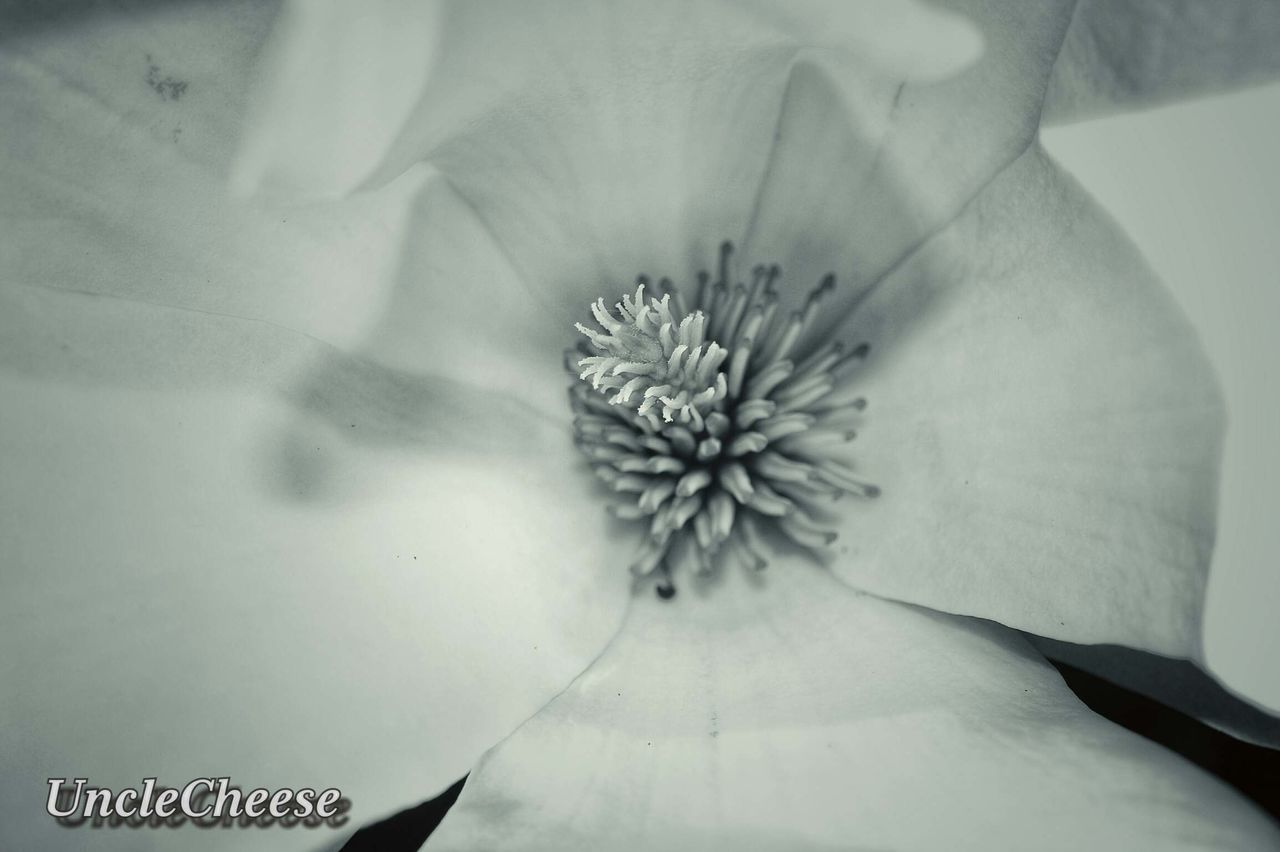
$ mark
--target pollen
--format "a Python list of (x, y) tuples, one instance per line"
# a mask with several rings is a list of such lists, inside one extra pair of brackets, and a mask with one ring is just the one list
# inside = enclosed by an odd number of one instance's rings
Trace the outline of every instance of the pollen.
[(733, 280), (733, 245), (721, 245), (717, 276), (699, 273), (696, 297), (688, 301), (671, 279), (637, 278), (635, 290), (609, 309), (603, 298), (590, 305), (594, 324), (576, 324), (582, 338), (566, 356), (566, 366), (578, 380), (570, 390), (576, 442), (599, 478), (618, 497), (608, 508), (615, 517), (642, 526), (641, 540), (629, 568), (637, 577), (653, 581), (658, 594), (666, 599), (675, 594), (674, 577), (686, 569), (708, 575), (731, 563), (763, 571), (771, 548), (783, 540), (822, 559), (838, 536), (826, 523), (831, 503), (843, 497), (875, 498), (880, 490), (860, 476), (848, 453), (868, 404), (855, 388), (857, 372), (870, 348), (830, 340), (818, 320), (837, 283), (828, 274), (793, 313), (780, 313), (778, 266), (755, 266), (750, 283)]

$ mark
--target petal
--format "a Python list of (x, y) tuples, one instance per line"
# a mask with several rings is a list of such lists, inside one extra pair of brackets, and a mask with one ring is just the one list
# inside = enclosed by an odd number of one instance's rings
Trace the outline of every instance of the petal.
[[(4, 41), (3, 69), (27, 85), (38, 84), (61, 91), (62, 108), (83, 118), (85, 127), (110, 128), (122, 136), (131, 133), (152, 139), (158, 149), (171, 149), (215, 171), (226, 171), (234, 157), (242, 114), (259, 50), (275, 18), (276, 4), (241, 0), (223, 3), (187, 3), (178, 8), (105, 0), (92, 4), (9, 3), (0, 12), (0, 34)], [(33, 138), (26, 124), (5, 123), (5, 147)], [(43, 153), (34, 145), (24, 152), (36, 157)], [(7, 79), (4, 90), (8, 96), (15, 82)]]
[(1276, 827), (1228, 788), (1168, 752), (1097, 717), (1074, 698), (1054, 671), (1015, 637), (996, 626), (923, 611), (843, 589), (827, 573), (794, 563), (777, 565), (752, 584), (733, 572), (712, 589), (686, 587), (671, 604), (637, 597), (625, 627), (603, 656), (563, 694), (486, 756), (430, 842), (428, 849), (863, 849), (1263, 849), (1280, 845)]
[(1110, 642), (1182, 658), (1198, 656), (1205, 579), (1213, 542), (1217, 471), (1224, 422), (1216, 384), (1193, 331), (1129, 243), (1078, 188), (1033, 148), (989, 186), (953, 224), (865, 295), (842, 332), (848, 339), (869, 343), (874, 356), (852, 383), (871, 403), (854, 453), (863, 475), (883, 488), (883, 498), (842, 509), (842, 538), (834, 570), (855, 585), (888, 597), (997, 620), (1044, 636), (1084, 643)]
[[(0, 61), (0, 212), (5, 234), (0, 253), (5, 280), (258, 319), (291, 327), (342, 344), (359, 337), (380, 308), (380, 286), (393, 268), (408, 198), (408, 185), (336, 206), (296, 206), (284, 211), (229, 199), (221, 174), (230, 159), (244, 104), (243, 69), (252, 65), (253, 33), (259, 42), (271, 18), (229, 4), (154, 11), (145, 15), (105, 14), (8, 41)], [(188, 84), (178, 95), (153, 92), (152, 79)]]
[[(441, 380), (395, 377), (274, 326), (38, 288), (7, 287), (0, 308), (1, 454), (6, 461), (0, 496), (0, 560), (7, 568), (0, 622), (6, 653), (0, 667), (5, 836), (17, 848), (54, 848), (71, 838), (43, 812), (44, 778), (67, 776), (114, 788), (154, 776), (177, 787), (194, 778), (226, 775), (245, 787), (338, 787), (352, 802), (351, 829), (447, 785), (486, 747), (547, 701), (589, 662), (617, 628), (627, 596), (627, 572), (617, 570), (594, 496), (584, 490), (564, 431), (507, 401)], [(183, 848), (311, 848), (323, 838), (311, 833), (186, 831)], [(347, 378), (316, 389), (327, 411), (354, 411), (341, 428), (285, 398), (298, 373)], [(137, 832), (94, 833), (102, 848), (136, 848)], [(412, 419), (425, 440), (407, 443), (396, 430)], [(312, 442), (280, 449), (280, 434), (303, 434)], [(435, 436), (468, 435), (463, 448)], [(366, 431), (375, 436), (358, 443), (345, 436)]]
[(1280, 7), (1266, 0), (1222, 0), (1209, 4), (1196, 0), (1083, 0), (1078, 5), (1045, 101), (1045, 123), (1059, 123), (1267, 82), (1280, 76), (1280, 53), (1275, 49), (1280, 37)]
[[(616, 628), (626, 597), (626, 572), (606, 569), (614, 553), (566, 430), (517, 401), (423, 369), (408, 374), (336, 351), (316, 340), (363, 341), (393, 288), (400, 236), (419, 184), (412, 181), (336, 205), (277, 209), (227, 198), (219, 178), (239, 111), (234, 73), (250, 57), (230, 37), (254, 24), (230, 6), (157, 11), (144, 17), (97, 16), (9, 41), (0, 63), (0, 208), (7, 236), (0, 246), (0, 458), (0, 560), (7, 572), (0, 622), (7, 654), (0, 665), (5, 837), (22, 848), (53, 848), (76, 840), (43, 814), (44, 779), (61, 774), (115, 787), (156, 775), (171, 785), (215, 773), (246, 786), (336, 786), (353, 800), (352, 827), (443, 787), (467, 769), (477, 753), (535, 710), (585, 666)], [(322, 839), (313, 833), (183, 832), (189, 848), (311, 847)], [(135, 848), (151, 836), (118, 830), (94, 835), (98, 845)]]
[[(682, 276), (705, 263), (721, 238), (740, 235), (747, 223), (770, 146), (791, 59), (800, 45), (836, 46), (859, 55), (864, 74), (868, 64), (892, 67), (895, 75), (937, 75), (966, 63), (978, 49), (975, 33), (961, 18), (914, 3), (833, 4), (817, 1), (796, 12), (711, 2), (694, 4), (555, 3), (449, 4), (441, 15), (439, 45), (427, 85), (371, 183), (399, 174), (410, 164), (427, 160), (444, 172), (508, 256), (527, 286), (567, 322), (581, 317), (587, 303), (601, 293), (617, 292), (641, 271)], [(281, 78), (285, 99), (295, 100), (288, 76)], [(285, 117), (280, 138), (297, 135)], [(282, 166), (282, 175), (299, 164), (295, 159)]]
[(747, 240), (747, 254), (753, 262), (782, 264), (786, 287), (793, 296), (803, 296), (826, 272), (837, 272), (847, 302), (951, 220), (999, 172), (1023, 153), (1036, 137), (1043, 93), (1071, 14), (1070, 3), (1007, 4), (976, 2), (953, 2), (980, 29), (985, 47), (981, 60), (945, 81), (854, 75), (834, 56), (811, 52), (804, 54), (793, 70), (770, 159)]
[[(991, 618), (1036, 633), (1077, 642), (1114, 642), (1174, 656), (1198, 656), (1205, 575), (1212, 546), (1221, 414), (1215, 383), (1192, 331), (1131, 248), (1081, 193), (1057, 174), (1034, 146), (1035, 109), (1052, 61), (1054, 25), (1066, 25), (1047, 6), (1021, 7), (1038, 21), (978, 16), (989, 49), (982, 62), (954, 80), (904, 89), (897, 102), (838, 83), (827, 62), (801, 62), (794, 73), (747, 252), (755, 261), (781, 260), (790, 294), (802, 293), (829, 270), (843, 282), (841, 300), (817, 328), (873, 351), (867, 371), (850, 382), (871, 404), (850, 459), (885, 495), (873, 503), (833, 507), (842, 535), (833, 569), (860, 589), (952, 612)], [(1026, 33), (1041, 33), (1042, 44), (1029, 44)]]
[(234, 183), (241, 194), (275, 190), (335, 197), (356, 188), (383, 157), (418, 98), (431, 66), (438, 32), (439, 4), (425, 0), (379, 0), (358, 4), (313, 2), (285, 2), (272, 33), (268, 56), (256, 89), (255, 105), (236, 163)]

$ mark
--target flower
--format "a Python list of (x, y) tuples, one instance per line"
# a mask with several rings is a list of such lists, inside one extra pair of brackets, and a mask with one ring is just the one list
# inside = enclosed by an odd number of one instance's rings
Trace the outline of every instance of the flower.
[[(234, 201), (219, 190), (266, 15), (257, 9), (157, 11), (141, 29), (112, 18), (26, 34), (5, 57), (6, 197), (19, 203), (3, 294), (6, 417), (5, 562), (19, 567), (2, 621), (18, 653), (5, 660), (6, 783), (67, 771), (107, 784), (230, 773), (253, 785), (341, 785), (363, 820), (454, 779), (495, 742), (433, 845), (487, 847), (999, 846), (1275, 843), (1273, 828), (1219, 785), (1085, 711), (1032, 649), (997, 622), (1048, 637), (1196, 657), (1221, 419), (1212, 377), (1192, 334), (1125, 240), (1034, 142), (1043, 105), (1066, 114), (1117, 94), (1143, 100), (1166, 80), (1202, 83), (1176, 56), (1212, 56), (1212, 84), (1248, 79), (1267, 53), (1251, 3), (1223, 30), (1164, 16), (1152, 50), (1098, 37), (1151, 19), (1098, 4), (963, 4), (962, 15), (891, 3), (849, 10), (814, 2), (786, 15), (761, 4), (448, 6), (395, 6), (350, 21), (332, 7), (283, 21), (284, 33), (308, 35), (278, 57), (285, 94), (314, 54), (341, 57), (313, 85), (373, 81), (347, 98), (272, 100), (260, 125), (236, 179), (277, 189), (322, 173), (326, 190), (370, 189), (344, 202), (280, 207)], [(666, 602), (629, 593), (630, 532), (606, 524), (584, 460), (569, 441), (561, 354), (595, 298), (619, 299), (637, 273), (689, 275), (729, 237), (751, 265), (779, 262), (789, 283), (838, 277), (826, 331), (871, 344), (857, 387), (871, 403), (856, 456), (884, 495), (835, 514), (840, 549), (825, 571), (798, 554), (774, 554), (762, 588), (731, 570)], [(26, 846), (66, 842), (42, 817), (42, 782), (6, 794), (3, 824)], [(340, 123), (339, 145), (294, 147), (339, 114), (371, 119)], [(280, 845), (266, 834), (192, 835), (192, 842)], [(421, 32), (444, 32), (430, 66), (417, 54)]]

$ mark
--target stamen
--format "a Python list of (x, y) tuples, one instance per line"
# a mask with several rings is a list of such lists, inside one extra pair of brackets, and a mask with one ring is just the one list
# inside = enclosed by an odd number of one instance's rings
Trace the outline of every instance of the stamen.
[(589, 305), (594, 325), (576, 324), (580, 343), (565, 354), (566, 367), (580, 380), (570, 391), (575, 443), (589, 459), (597, 476), (621, 499), (608, 509), (620, 521), (649, 523), (630, 565), (633, 574), (650, 580), (661, 597), (675, 595), (674, 574), (684, 571), (710, 572), (735, 567), (758, 571), (767, 565), (764, 535), (774, 532), (816, 554), (827, 550), (836, 536), (810, 513), (824, 514), (819, 503), (848, 495), (869, 498), (880, 494), (844, 458), (867, 403), (853, 384), (870, 348), (819, 340), (820, 312), (836, 286), (834, 276), (827, 275), (794, 312), (778, 317), (780, 300), (774, 286), (781, 274), (778, 266), (755, 266), (749, 284), (733, 279), (733, 244), (721, 244), (715, 276), (699, 272), (695, 300), (688, 304), (673, 281), (662, 277), (654, 287), (645, 275), (609, 309), (603, 297)]

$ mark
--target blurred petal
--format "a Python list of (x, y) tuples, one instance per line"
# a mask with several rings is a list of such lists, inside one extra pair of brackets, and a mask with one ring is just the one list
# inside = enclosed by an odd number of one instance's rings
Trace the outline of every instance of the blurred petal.
[[(176, 149), (186, 158), (219, 172), (231, 165), (241, 127), (240, 120), (261, 45), (269, 33), (276, 11), (275, 2), (194, 0), (173, 5), (124, 0), (101, 0), (88, 3), (7, 3), (0, 11), (0, 38), (4, 47), (1, 63), (7, 76), (15, 73), (25, 83), (59, 88), (66, 102), (60, 106), (85, 118), (85, 125), (148, 136), (161, 148)], [(35, 129), (5, 122), (4, 140), (21, 139)], [(14, 84), (6, 79), (5, 95)]]
[[(860, 72), (900, 78), (946, 74), (970, 61), (980, 48), (975, 32), (962, 18), (915, 3), (836, 4), (816, 1), (798, 11), (720, 2), (639, 4), (595, 3), (447, 4), (439, 18), (441, 36), (425, 89), (370, 183), (379, 183), (426, 159), (443, 172), (505, 252), (522, 280), (567, 322), (579, 318), (588, 300), (626, 285), (639, 271), (683, 275), (707, 261), (719, 240), (744, 232), (770, 147), (791, 60), (801, 44), (839, 49)], [(273, 113), (257, 135), (291, 138), (299, 125)], [(282, 183), (300, 163), (281, 163)], [(285, 92), (305, 91), (281, 76)], [(310, 99), (314, 110), (328, 110), (326, 104)], [(312, 114), (308, 126), (324, 123)]]
[(1264, 0), (1080, 0), (1045, 100), (1045, 123), (1059, 123), (1267, 82), (1280, 78), (1280, 4)]
[(733, 574), (704, 596), (690, 585), (670, 603), (637, 597), (625, 627), (603, 656), (555, 701), (488, 754), (427, 846), (431, 849), (1078, 849), (1260, 849), (1280, 847), (1280, 832), (1239, 796), (1181, 759), (1095, 716), (1075, 699), (1055, 672), (1018, 639), (997, 626), (931, 613), (843, 589), (826, 574), (797, 564), (779, 564), (757, 584)]
[(1187, 660), (1172, 660), (1149, 653), (1112, 645), (1080, 645), (1036, 637), (1027, 638), (1046, 657), (1072, 666), (1149, 697), (1241, 740), (1272, 748), (1280, 748), (1280, 720), (1230, 690)]
[(321, 196), (340, 195), (356, 187), (383, 157), (419, 97), (432, 63), (438, 29), (439, 4), (428, 0), (378, 0), (359, 3), (286, 1), (273, 31), (256, 103), (236, 165), (235, 184), (240, 193), (275, 189)]
[(247, 70), (270, 19), (257, 4), (182, 4), (145, 13), (91, 15), (8, 41), (0, 58), (0, 213), (5, 235), (0, 251), (5, 280), (270, 321), (344, 344), (362, 334), (381, 307), (382, 286), (394, 262), (409, 187), (398, 187), (339, 206), (296, 206), (284, 211), (229, 200), (221, 174), (230, 160), (243, 113)]
[[(465, 772), (477, 754), (541, 706), (590, 661), (615, 630), (627, 597), (628, 577), (616, 564), (593, 497), (583, 489), (568, 436), (516, 403), (438, 379), (397, 377), (270, 325), (36, 288), (7, 287), (0, 308), (0, 385), (6, 403), (0, 415), (0, 560), (7, 568), (0, 622), (6, 654), (0, 666), (5, 838), (17, 848), (53, 849), (84, 840), (43, 813), (44, 778), (64, 775), (115, 788), (153, 775), (172, 785), (213, 774), (245, 786), (339, 787), (353, 803), (350, 828), (422, 798)], [(314, 832), (183, 832), (185, 848), (310, 848), (323, 839)], [(351, 415), (347, 423), (305, 416), (309, 445), (277, 446), (286, 427), (297, 436), (312, 398)], [(165, 836), (124, 830), (94, 833), (95, 848), (134, 848)], [(285, 399), (298, 371), (333, 378), (293, 405)], [(401, 440), (409, 422), (420, 443)], [(315, 490), (317, 468), (330, 488)], [(372, 431), (364, 443), (346, 437)]]
[(956, 1), (946, 4), (965, 14), (981, 31), (986, 48), (980, 61), (950, 79), (915, 81), (855, 74), (838, 57), (810, 52), (803, 55), (792, 74), (769, 163), (747, 239), (748, 254), (754, 262), (781, 263), (787, 292), (804, 295), (827, 271), (839, 274), (846, 304), (909, 252), (950, 221), (997, 173), (1024, 152), (1036, 136), (1043, 93), (1070, 16), (1071, 3), (997, 3)]
[(1217, 474), (1224, 419), (1216, 384), (1194, 332), (1127, 240), (1082, 192), (1034, 148), (1003, 173), (944, 231), (864, 295), (841, 332), (848, 340), (870, 343), (872, 356), (853, 384), (871, 403), (853, 451), (862, 475), (883, 488), (881, 499), (838, 507), (843, 527), (834, 570), (861, 589), (942, 610), (991, 618), (1041, 635), (1077, 642), (1122, 644), (1171, 656), (1198, 657), (1205, 578), (1213, 544)]

